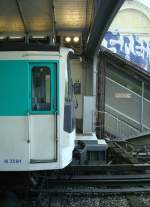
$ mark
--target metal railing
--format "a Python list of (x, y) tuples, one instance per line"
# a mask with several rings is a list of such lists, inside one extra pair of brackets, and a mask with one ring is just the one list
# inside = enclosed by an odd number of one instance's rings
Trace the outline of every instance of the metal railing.
[(106, 81), (105, 100), (105, 110), (109, 112), (114, 115), (116, 115), (122, 119), (120, 120), (123, 120), (129, 123), (136, 128), (145, 130), (146, 128), (150, 130), (150, 100), (146, 99), (144, 96), (144, 91), (146, 91), (142, 83), (141, 90), (142, 91), (141, 95), (136, 93), (130, 89), (111, 79), (107, 77), (106, 76)]
[[(141, 131), (140, 130), (135, 128), (126, 122), (122, 120), (118, 117), (108, 112), (97, 111), (93, 113), (93, 131), (97, 129), (97, 128), (102, 129), (104, 126), (105, 135), (106, 137), (111, 138), (124, 138), (128, 137), (135, 136), (141, 133)], [(94, 121), (98, 115), (100, 118), (100, 116), (104, 118), (104, 125), (100, 125)]]

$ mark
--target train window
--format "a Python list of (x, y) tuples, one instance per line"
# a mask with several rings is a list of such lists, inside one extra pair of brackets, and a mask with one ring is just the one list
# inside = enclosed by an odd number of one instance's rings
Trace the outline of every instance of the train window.
[(67, 69), (65, 75), (65, 97), (64, 114), (64, 131), (65, 131), (69, 133), (70, 133), (74, 130), (75, 126), (75, 121), (74, 106), (72, 98), (73, 100), (73, 90), (71, 76), (70, 59), (70, 55), (69, 53), (67, 60)]
[(68, 70), (65, 70), (65, 100), (68, 100), (69, 98), (69, 83)]
[(33, 67), (32, 70), (32, 110), (35, 111), (46, 111), (50, 110), (50, 71), (48, 67)]
[(72, 85), (71, 74), (70, 61), (70, 57), (68, 54), (67, 63), (67, 70), (65, 72), (65, 101), (71, 101), (72, 99)]

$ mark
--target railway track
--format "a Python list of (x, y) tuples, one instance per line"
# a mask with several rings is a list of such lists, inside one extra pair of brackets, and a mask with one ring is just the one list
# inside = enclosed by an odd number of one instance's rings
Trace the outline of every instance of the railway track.
[(90, 193), (94, 194), (101, 193), (124, 193), (145, 192), (150, 192), (150, 175), (143, 175), (137, 174), (135, 175), (82, 175), (66, 176), (68, 175), (58, 177), (58, 176), (49, 177), (49, 176), (43, 178), (41, 186), (38, 187), (40, 188), (32, 188), (32, 192), (36, 193), (41, 192), (45, 193), (58, 194), (66, 193), (75, 194), (79, 194), (77, 193), (83, 194)]
[[(20, 195), (23, 193), (28, 201), (28, 203), (23, 206), (40, 207), (65, 207), (68, 205), (62, 204), (65, 200), (72, 199), (77, 196), (80, 201), (94, 198), (98, 199), (101, 198), (105, 201), (104, 197), (108, 197), (112, 196), (112, 201), (115, 196), (121, 197), (124, 196), (127, 203), (131, 203), (124, 207), (133, 206), (135, 202), (137, 207), (147, 207), (147, 205), (141, 203), (141, 202), (136, 194), (143, 193), (150, 196), (150, 180), (149, 165), (143, 165), (143, 169), (141, 165), (123, 165), (121, 166), (117, 165), (115, 170), (115, 165), (107, 166), (105, 165), (103, 169), (102, 166), (81, 166), (81, 168), (78, 166), (74, 166), (64, 171), (58, 173), (57, 171), (52, 173), (48, 172), (35, 174), (37, 175), (30, 180), (37, 180), (34, 178), (38, 178), (36, 183), (33, 181), (25, 187), (22, 185), (11, 185), (10, 191), (13, 191)], [(119, 172), (118, 176), (115, 172)], [(123, 174), (126, 173), (125, 168), (128, 174)], [(112, 205), (116, 207), (118, 206)]]
[[(38, 203), (40, 205), (37, 207), (42, 207), (39, 201), (44, 200), (45, 196), (47, 196), (47, 201), (49, 198), (49, 205), (46, 207), (65, 207), (74, 206), (78, 207), (84, 205), (87, 207), (93, 206), (96, 207), (106, 206), (110, 207), (111, 206), (118, 207), (122, 206), (123, 207), (150, 207), (150, 200), (145, 204), (145, 196), (150, 196), (150, 175), (143, 176), (145, 175), (122, 175), (118, 176), (114, 175), (102, 175), (104, 176), (96, 175), (89, 175), (85, 176), (81, 175), (71, 176), (62, 176), (58, 178), (57, 176), (52, 178), (45, 177), (45, 184), (39, 189), (33, 189), (32, 193), (36, 195), (40, 195)], [(143, 196), (144, 197), (140, 197), (142, 192)]]
[(68, 189), (70, 186), (75, 188), (79, 186), (82, 192), (83, 188), (90, 187), (96, 187), (100, 192), (109, 190), (111, 186), (111, 193), (113, 190), (116, 192), (118, 188), (118, 192), (122, 190), (123, 191), (139, 191), (150, 192), (150, 164), (143, 164), (145, 165), (139, 164), (134, 165), (128, 164), (123, 165), (111, 165), (89, 166), (73, 166), (69, 167), (64, 170), (60, 171), (55, 171), (51, 172), (49, 171), (45, 172), (41, 172), (34, 174), (24, 174), (26, 173), (9, 176), (11, 175), (9, 173), (7, 177), (4, 173), (4, 177), (1, 177), (1, 189), (5, 190), (6, 188), (17, 191), (29, 190), (38, 192), (42, 188), (43, 192), (48, 190), (50, 192), (53, 187), (56, 187), (56, 191), (62, 192), (64, 188)]
[[(75, 176), (68, 178), (67, 177), (55, 180), (55, 178), (51, 179), (45, 180), (46, 186), (41, 187), (40, 190), (36, 189), (33, 189), (32, 193), (36, 195), (40, 195), (39, 201), (44, 200), (45, 196), (50, 199), (48, 207), (66, 207), (74, 205), (69, 203), (76, 203), (76, 207), (80, 206), (85, 205), (85, 201), (87, 202), (86, 207), (91, 206), (101, 206), (100, 203), (102, 202), (108, 206), (121, 207), (119, 206), (126, 207), (150, 207), (150, 200), (145, 204), (145, 195), (150, 196), (150, 176), (145, 177), (140, 175), (132, 176), (98, 176), (92, 175), (94, 176)], [(143, 198), (141, 200), (141, 193), (144, 194)], [(98, 204), (94, 204), (96, 199)], [(121, 204), (123, 201), (124, 205)], [(41, 202), (37, 202), (38, 204)], [(41, 207), (40, 205), (37, 207)]]

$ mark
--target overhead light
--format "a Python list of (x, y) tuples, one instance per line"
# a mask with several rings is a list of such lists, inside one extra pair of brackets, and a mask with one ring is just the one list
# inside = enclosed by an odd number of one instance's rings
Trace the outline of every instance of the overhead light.
[(0, 40), (3, 40), (7, 38), (4, 36), (0, 36)]
[(22, 39), (24, 37), (22, 36), (9, 36), (9, 39)]
[(65, 42), (70, 43), (71, 41), (71, 37), (67, 36), (66, 38), (65, 36)]
[(73, 39), (74, 42), (77, 43), (79, 42), (80, 38), (77, 36), (76, 35)]
[(38, 35), (36, 36), (32, 36), (33, 39), (43, 39), (47, 37), (42, 35)]

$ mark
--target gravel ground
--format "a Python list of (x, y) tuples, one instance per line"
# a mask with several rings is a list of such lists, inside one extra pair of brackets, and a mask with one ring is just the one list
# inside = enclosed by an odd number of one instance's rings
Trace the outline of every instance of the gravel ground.
[[(128, 196), (122, 195), (102, 195), (104, 194), (98, 195), (93, 195), (92, 197), (89, 195), (70, 195), (72, 194), (65, 195), (60, 198), (61, 197), (51, 197), (48, 195), (41, 200), (41, 202), (36, 202), (30, 203), (30, 205), (25, 202), (18, 206), (21, 207), (132, 207), (150, 207), (150, 194), (138, 193), (140, 194), (126, 195)], [(129, 201), (130, 199), (129, 200), (130, 197), (132, 201), (131, 203)], [(140, 201), (140, 203), (138, 202), (134, 202), (136, 201)], [(129, 202), (131, 204), (132, 203), (132, 205), (129, 205)], [(54, 201), (51, 203), (52, 199)]]
[(97, 197), (97, 196), (92, 198), (90, 197), (89, 199), (88, 195), (86, 198), (85, 196), (83, 197), (73, 196), (75, 197), (64, 197), (64, 198), (61, 203), (61, 207), (82, 207), (80, 206), (87, 207), (129, 207), (128, 202), (125, 196), (101, 196)]
[(148, 194), (140, 194), (138, 198), (145, 204), (149, 206), (150, 206), (150, 195)]

